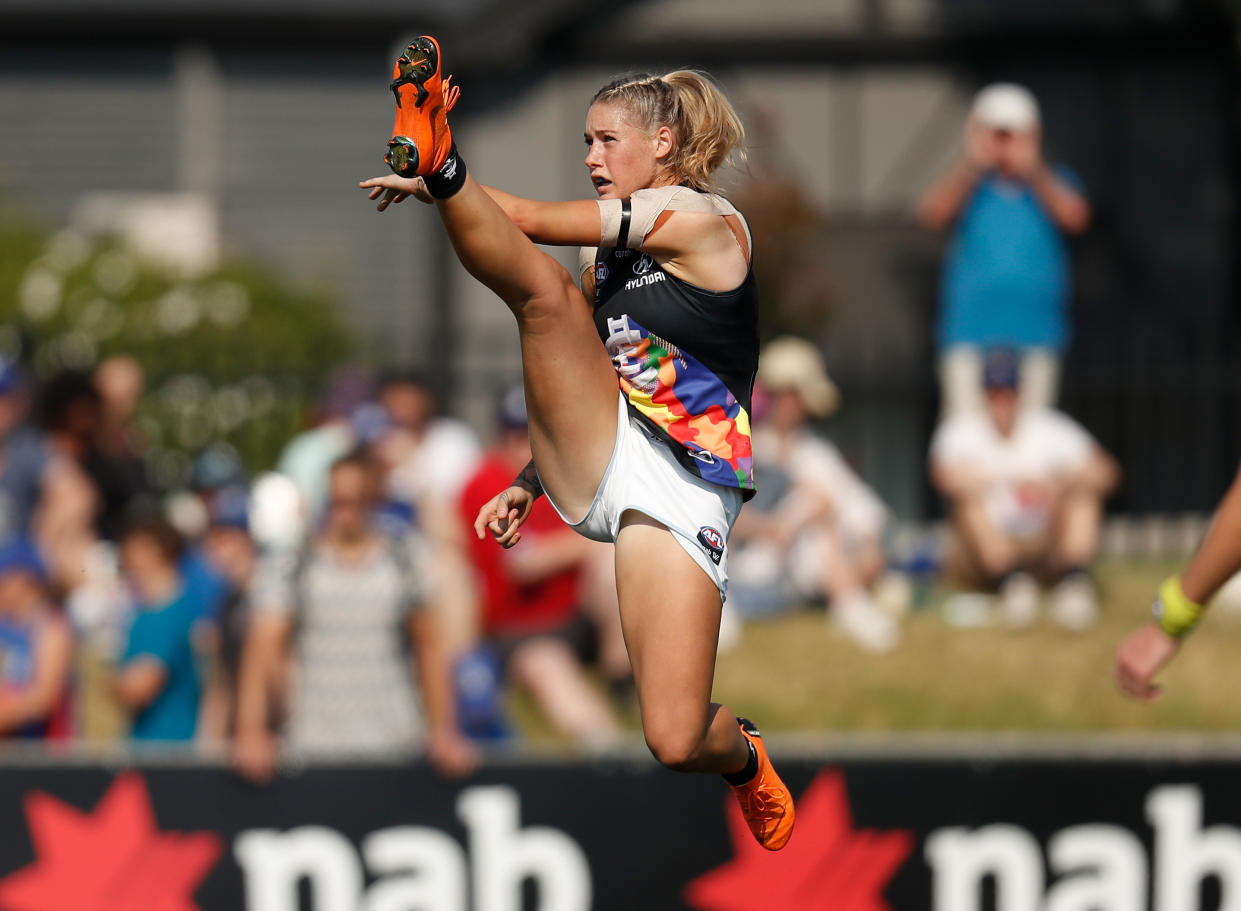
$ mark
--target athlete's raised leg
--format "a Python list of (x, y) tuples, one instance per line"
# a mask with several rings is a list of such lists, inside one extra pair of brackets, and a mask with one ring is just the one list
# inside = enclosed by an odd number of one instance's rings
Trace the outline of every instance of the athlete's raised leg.
[(532, 452), (545, 488), (562, 511), (579, 517), (587, 512), (610, 459), (616, 434), (617, 378), (594, 327), (591, 309), (570, 275), (559, 263), (536, 247), (467, 172), (464, 160), (456, 153), (446, 115), (456, 102), (458, 91), (443, 74), (439, 43), (426, 36), (415, 40), (396, 63), (391, 87), (397, 102), (397, 115), (387, 160), (398, 176), (422, 175), (460, 261), (473, 276), (503, 299), (515, 316), (519, 326)]

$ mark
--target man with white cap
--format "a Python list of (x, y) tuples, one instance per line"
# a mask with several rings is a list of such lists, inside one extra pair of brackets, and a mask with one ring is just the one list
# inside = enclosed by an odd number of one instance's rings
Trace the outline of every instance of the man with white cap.
[(920, 220), (932, 230), (953, 229), (942, 278), (939, 329), (941, 390), (944, 416), (982, 408), (982, 350), (1000, 346), (1022, 351), (1022, 406), (1054, 407), (1061, 355), (1068, 340), (1067, 308), (1070, 289), (1069, 256), (1064, 236), (1082, 233), (1090, 221), (1090, 208), (1073, 173), (1062, 167), (1048, 166), (1041, 151), (1041, 118), (1037, 101), (1028, 89), (1011, 83), (995, 83), (977, 93), (965, 130), (963, 158), (925, 193), (917, 209)]
[(815, 600), (827, 599), (830, 619), (861, 646), (877, 653), (895, 647), (899, 633), (895, 619), (876, 605), (869, 592), (886, 569), (880, 537), (888, 514), (882, 503), (848, 465), (835, 447), (810, 429), (811, 419), (827, 417), (839, 407), (839, 391), (826, 373), (819, 350), (810, 342), (794, 338), (775, 339), (762, 350), (759, 366), (754, 447), (762, 483), (755, 498), (734, 527), (731, 540), (734, 547), (728, 606), (743, 618), (789, 610)]

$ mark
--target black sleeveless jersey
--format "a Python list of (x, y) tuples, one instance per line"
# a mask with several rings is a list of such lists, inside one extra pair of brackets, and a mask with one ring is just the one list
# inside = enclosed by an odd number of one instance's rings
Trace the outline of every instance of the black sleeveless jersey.
[(750, 419), (751, 397), (758, 359), (757, 294), (752, 269), (738, 288), (724, 292), (707, 291), (665, 272), (650, 254), (628, 249), (600, 248), (595, 255), (594, 323), (618, 373), (620, 387), (631, 407), (662, 437), (674, 444), (671, 448), (682, 465), (705, 481), (741, 489), (747, 500), (755, 491)]

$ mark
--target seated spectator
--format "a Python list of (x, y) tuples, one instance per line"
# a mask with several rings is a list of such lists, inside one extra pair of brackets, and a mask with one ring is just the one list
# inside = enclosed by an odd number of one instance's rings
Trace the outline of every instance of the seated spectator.
[[(251, 613), (241, 663), (235, 758), (239, 770), (253, 781), (269, 779), (279, 751), (269, 721), (289, 690), (287, 737), (291, 749), (316, 757), (392, 751), (425, 745), (432, 761), (444, 772), (467, 772), (474, 762), (473, 749), (457, 732), (449, 673), (424, 591), (426, 568), (411, 537), (396, 538), (376, 531), (371, 518), (379, 496), (377, 469), (371, 457), (359, 452), (338, 460), (330, 470), (326, 513), (322, 530), (301, 553), (271, 560), (259, 570), (251, 595)], [(286, 673), (291, 670), (295, 684), (290, 688)]]
[(881, 539), (886, 517), (884, 505), (847, 464), (835, 447), (812, 430), (810, 419), (827, 417), (838, 408), (839, 394), (826, 372), (818, 349), (808, 341), (786, 337), (769, 343), (761, 354), (758, 380), (768, 401), (756, 423), (754, 449), (762, 483), (733, 528), (728, 608), (744, 618), (785, 611), (819, 600), (827, 600), (830, 619), (862, 647), (880, 653), (896, 646), (900, 633), (893, 615), (877, 605), (871, 594), (886, 567)]
[(162, 518), (147, 518), (133, 522), (122, 535), (120, 546), (121, 570), (132, 596), (134, 612), (111, 690), (119, 703), (131, 716), (130, 738), (140, 741), (190, 741), (196, 736), (201, 696), (201, 686), (194, 642), (196, 625), (204, 614), (195, 594), (185, 584), (178, 567), (184, 544), (178, 532)]
[(49, 597), (43, 563), (33, 545), (26, 539), (16, 539), (0, 549), (0, 738), (63, 738), (69, 736), (68, 687), (73, 651), (72, 633), (67, 622)]
[(1078, 424), (1062, 413), (1048, 409), (1019, 409), (1019, 363), (1015, 354), (1003, 350), (988, 353), (984, 367), (985, 411), (958, 415), (943, 422), (931, 442), (931, 480), (949, 502), (957, 547), (950, 564), (961, 583), (999, 592), (1002, 617), (1012, 627), (1028, 626), (1037, 614), (1041, 583), (1053, 583), (1052, 614), (1057, 621), (1070, 628), (1086, 628), (1097, 618), (1097, 598), (1086, 569), (1097, 551), (1104, 498), (1116, 487), (1120, 473), (1114, 460)]
[[(612, 576), (613, 548), (585, 538), (568, 528), (545, 497), (537, 500), (520, 533), (520, 543), (508, 551), (495, 543), (489, 533), (479, 538), (471, 529), (481, 505), (509, 486), (532, 458), (523, 391), (519, 386), (504, 397), (499, 408), (497, 441), (462, 491), (460, 509), (469, 542), (469, 554), (482, 601), (480, 614), (484, 646), (499, 658), (502, 674), (527, 691), (558, 734), (576, 743), (595, 747), (616, 739), (620, 728), (610, 706), (586, 676), (583, 661), (599, 652), (606, 676), (619, 688), (632, 678), (620, 630), (619, 613)], [(589, 601), (590, 617), (581, 609)]]

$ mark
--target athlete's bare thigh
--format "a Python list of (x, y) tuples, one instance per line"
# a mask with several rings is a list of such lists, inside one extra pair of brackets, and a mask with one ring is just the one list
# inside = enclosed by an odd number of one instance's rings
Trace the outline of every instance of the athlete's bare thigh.
[(519, 327), (532, 452), (546, 491), (561, 511), (573, 521), (587, 514), (609, 463), (616, 439), (618, 386), (615, 370), (597, 333), (590, 306), (565, 269), (540, 251), (550, 265), (546, 281), (540, 281), (539, 292), (523, 303), (512, 308)]

